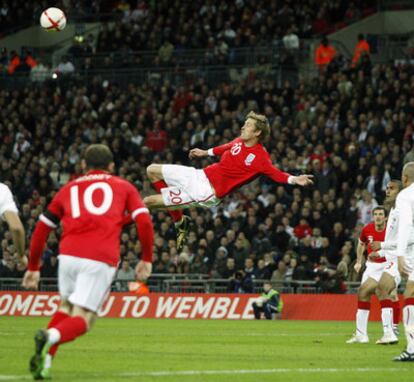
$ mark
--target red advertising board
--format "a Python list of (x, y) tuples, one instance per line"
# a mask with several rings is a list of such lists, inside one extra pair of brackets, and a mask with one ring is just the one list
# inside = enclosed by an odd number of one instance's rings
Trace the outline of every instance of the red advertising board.
[[(113, 292), (100, 311), (100, 317), (137, 318), (201, 319), (254, 319), (251, 304), (259, 296), (248, 294), (173, 294), (153, 293), (145, 295), (139, 295), (131, 293), (121, 293)], [(355, 320), (357, 299), (355, 295), (334, 295), (322, 294), (318, 295), (300, 294), (283, 294), (282, 298), (284, 302), (283, 319), (310, 320)], [(0, 316), (50, 316), (58, 309), (59, 297), (56, 293), (40, 292), (22, 292), (0, 291)], [(376, 297), (372, 305), (370, 320), (380, 321), (380, 309)]]

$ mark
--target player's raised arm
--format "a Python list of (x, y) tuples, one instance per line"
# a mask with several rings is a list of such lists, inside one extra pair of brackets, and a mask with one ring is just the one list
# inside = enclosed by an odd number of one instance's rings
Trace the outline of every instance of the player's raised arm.
[(25, 259), (25, 231), (18, 214), (18, 210), (14, 201), (13, 196), (8, 186), (2, 183), (0, 186), (0, 215), (7, 223), (20, 261)]
[(197, 148), (190, 150), (189, 157), (191, 159), (204, 157), (209, 156), (220, 156), (225, 152), (231, 148), (235, 141), (231, 141), (231, 142), (205, 150), (204, 150)]
[(3, 216), (7, 223), (9, 227), (10, 232), (12, 236), (13, 242), (20, 260), (25, 259), (25, 231), (22, 223), (17, 213), (13, 211), (6, 211)]
[(45, 212), (41, 214), (33, 232), (30, 244), (29, 255), (28, 269), (25, 274), (23, 279), (22, 286), (27, 289), (32, 289), (37, 290), (40, 277), (40, 261), (49, 235), (52, 230), (57, 228), (62, 215), (62, 209), (59, 200), (59, 192), (52, 201)]
[(135, 189), (129, 194), (128, 203), (128, 210), (131, 211), (131, 218), (136, 224), (138, 236), (140, 240), (142, 249), (142, 256), (136, 267), (136, 275), (138, 280), (144, 281), (150, 277), (152, 272), (153, 251), (154, 235), (152, 219), (148, 209), (143, 202), (137, 190)]
[(270, 178), (276, 182), (281, 183), (287, 183), (293, 185), (305, 186), (313, 184), (313, 175), (308, 175), (306, 174), (298, 176), (294, 176), (288, 173), (282, 171), (272, 164), (270, 158), (263, 161), (262, 167), (262, 173)]

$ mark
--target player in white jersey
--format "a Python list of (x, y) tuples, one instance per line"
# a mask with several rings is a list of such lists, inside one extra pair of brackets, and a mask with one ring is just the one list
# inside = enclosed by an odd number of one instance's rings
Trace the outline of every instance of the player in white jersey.
[(27, 264), (27, 260), (25, 254), (25, 231), (21, 221), (18, 215), (18, 210), (14, 201), (13, 196), (8, 186), (4, 183), (0, 183), (0, 218), (6, 221), (8, 225), (13, 241), (17, 255), (18, 262), (22, 263)]
[(409, 162), (404, 167), (402, 173), (402, 183), (404, 188), (399, 194), (396, 201), (396, 206), (399, 216), (399, 221), (397, 233), (397, 245), (398, 269), (402, 276), (407, 276), (408, 278), (404, 295), (405, 301), (403, 312), (403, 319), (407, 343), (406, 349), (398, 356), (394, 358), (394, 361), (414, 361), (414, 245), (410, 245), (414, 235), (414, 162)]
[(398, 263), (396, 249), (397, 245), (398, 215), (398, 211), (395, 207), (396, 198), (402, 187), (402, 183), (397, 180), (392, 180), (387, 184), (386, 191), (386, 199), (384, 204), (389, 211), (387, 222), (385, 238), (384, 242), (375, 241), (371, 243), (371, 247), (374, 252), (370, 253), (370, 258), (385, 257), (387, 261), (384, 266), (384, 270), (381, 276), (376, 292), (381, 304), (381, 315), (384, 333), (383, 337), (375, 343), (383, 345), (398, 343), (398, 338), (396, 334), (398, 330), (398, 324), (400, 312), (400, 304), (398, 300), (397, 289), (401, 279), (398, 269)]

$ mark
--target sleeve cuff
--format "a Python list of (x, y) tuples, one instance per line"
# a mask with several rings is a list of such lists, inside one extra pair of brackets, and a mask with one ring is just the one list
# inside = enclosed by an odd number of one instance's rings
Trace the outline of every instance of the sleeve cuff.
[(207, 152), (208, 152), (208, 156), (215, 156), (214, 151), (213, 153), (213, 148), (209, 148)]
[(294, 185), (295, 183), (295, 176), (289, 176), (287, 182), (289, 184)]

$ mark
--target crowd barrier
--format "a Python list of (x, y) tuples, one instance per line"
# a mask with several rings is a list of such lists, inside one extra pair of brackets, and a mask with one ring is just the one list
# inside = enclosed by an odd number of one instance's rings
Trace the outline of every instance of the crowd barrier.
[[(177, 294), (161, 293), (141, 294), (112, 292), (98, 314), (102, 317), (125, 318), (153, 318), (176, 319), (253, 319), (252, 302), (259, 296), (255, 294)], [(355, 319), (357, 299), (356, 295), (344, 295), (322, 294), (317, 295), (301, 294), (282, 294), (284, 305), (282, 319), (299, 320), (327, 320), (350, 321)], [(0, 291), (0, 316), (51, 316), (58, 309), (59, 297), (56, 292), (28, 292)], [(373, 297), (370, 317), (370, 321), (380, 321), (380, 308), (377, 298)]]

